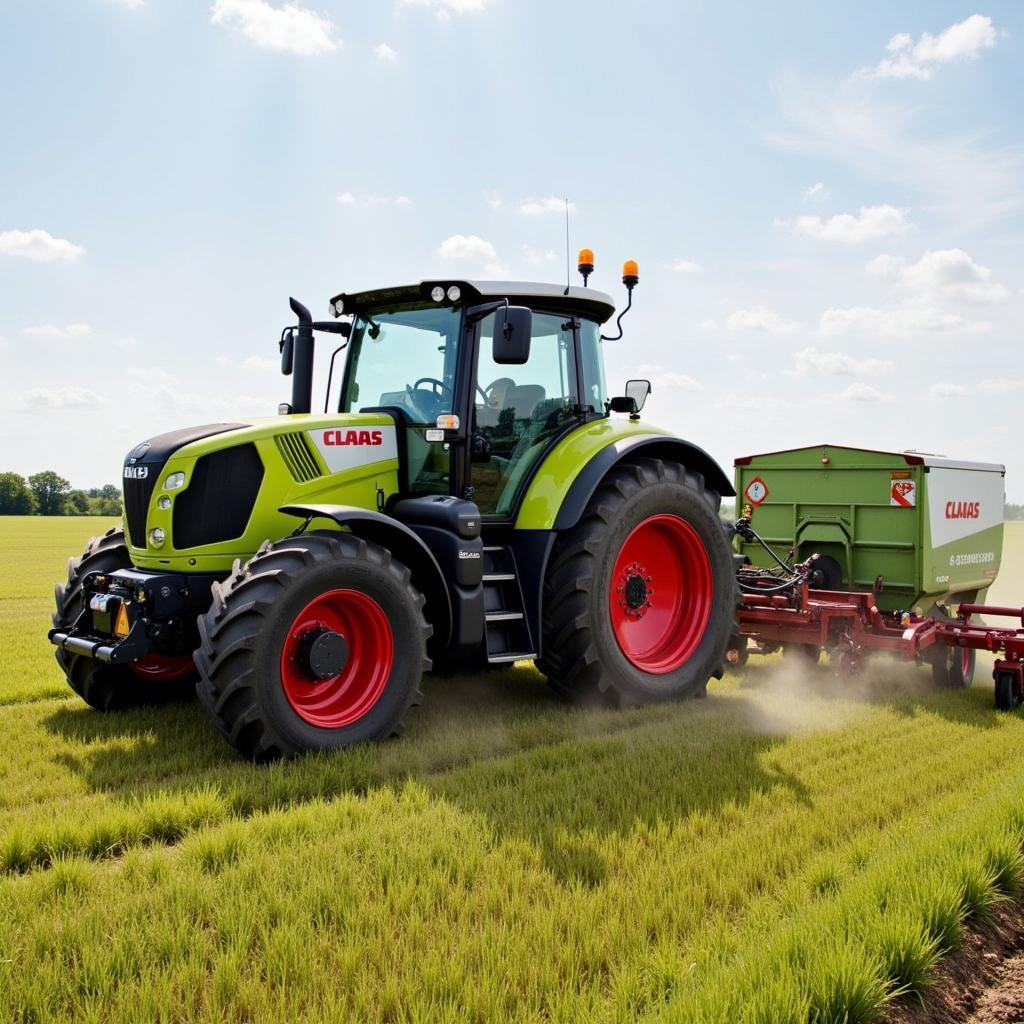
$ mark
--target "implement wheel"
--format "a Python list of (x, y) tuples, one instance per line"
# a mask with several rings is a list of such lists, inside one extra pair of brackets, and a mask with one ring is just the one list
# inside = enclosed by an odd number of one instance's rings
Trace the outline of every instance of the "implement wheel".
[(726, 650), (735, 628), (735, 573), (731, 549), (717, 514), (720, 496), (705, 489), (703, 478), (674, 462), (639, 458), (614, 468), (592, 497), (578, 525), (561, 535), (553, 552), (544, 586), (543, 609), (544, 631), (540, 668), (558, 694), (571, 699), (596, 700), (619, 706), (704, 694), (708, 679), (723, 673)]
[(976, 651), (970, 648), (946, 647), (937, 653), (937, 658), (931, 662), (933, 681), (938, 688), (966, 689), (972, 685), (976, 662)]
[(995, 709), (1002, 711), (1013, 711), (1020, 707), (1022, 699), (1018, 692), (1014, 673), (1007, 671), (996, 671), (995, 676)]
[(228, 580), (214, 586), (212, 608), (199, 619), (201, 643), (195, 659), (202, 678), (198, 687), (200, 700), (218, 730), (243, 756), (261, 762), (313, 751), (329, 750), (401, 734), (405, 712), (421, 698), (420, 681), (430, 664), (425, 647), (432, 630), (423, 616), (424, 598), (412, 585), (410, 571), (385, 548), (343, 533), (314, 533), (265, 544), (245, 566), (237, 565)]
[[(54, 654), (71, 688), (91, 706), (100, 711), (113, 711), (133, 707), (194, 699), (197, 675), (191, 655), (166, 656), (154, 653), (130, 665), (112, 666), (57, 648)], [(81, 558), (69, 559), (67, 581), (55, 587), (56, 609), (51, 619), (55, 627), (69, 627), (75, 622), (82, 609), (82, 581), (89, 572), (109, 572), (130, 567), (131, 562), (122, 527), (113, 527), (100, 538), (91, 537)]]

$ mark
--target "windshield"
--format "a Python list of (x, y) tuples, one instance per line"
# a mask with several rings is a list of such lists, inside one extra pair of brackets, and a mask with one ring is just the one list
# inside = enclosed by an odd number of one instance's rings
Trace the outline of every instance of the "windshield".
[(378, 406), (399, 407), (415, 424), (434, 424), (438, 415), (452, 412), (461, 313), (451, 308), (432, 305), (428, 307), (399, 307), (392, 310), (356, 314), (339, 407), (340, 412), (347, 413)]

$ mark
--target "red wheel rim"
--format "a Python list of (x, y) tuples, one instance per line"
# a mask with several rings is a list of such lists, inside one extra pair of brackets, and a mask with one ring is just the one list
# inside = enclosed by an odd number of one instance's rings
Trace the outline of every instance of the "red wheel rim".
[(692, 526), (677, 516), (663, 514), (649, 517), (636, 526), (623, 543), (613, 568), (609, 600), (612, 625), (620, 650), (635, 667), (652, 674), (666, 674), (675, 671), (689, 659), (701, 641), (710, 619), (713, 591), (711, 565), (705, 546)]
[[(323, 728), (336, 729), (350, 725), (365, 716), (379, 700), (389, 678), (394, 660), (394, 645), (391, 627), (383, 611), (376, 601), (361, 592), (340, 589), (327, 592), (310, 601), (299, 613), (290, 626), (281, 654), (281, 678), (286, 697), (294, 711), (306, 722)], [(303, 662), (300, 654), (302, 646), (309, 636), (320, 630), (328, 630), (340, 634), (348, 648), (347, 659), (339, 674), (323, 680), (317, 679)]]
[(160, 682), (168, 682), (183, 678), (193, 672), (194, 664), (191, 655), (178, 655), (170, 656), (152, 652), (138, 661), (129, 664), (129, 668), (138, 676)]
[(965, 647), (961, 649), (961, 667), (963, 679), (966, 680), (970, 673), (970, 661), (971, 649)]

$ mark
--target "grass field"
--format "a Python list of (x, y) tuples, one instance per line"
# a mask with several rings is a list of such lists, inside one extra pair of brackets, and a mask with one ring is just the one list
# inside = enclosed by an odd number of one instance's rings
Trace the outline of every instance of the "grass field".
[[(970, 691), (933, 693), (926, 671), (881, 661), (857, 693), (845, 691), (825, 671), (793, 680), (778, 663), (757, 665), (711, 686), (710, 699), (621, 713), (568, 709), (553, 702), (539, 674), (525, 667), (476, 679), (432, 680), (401, 741), (259, 769), (240, 762), (193, 706), (100, 716), (67, 692), (45, 639), (53, 584), (98, 520), (0, 519), (0, 842), (0, 1021), (531, 1021), (854, 1022), (875, 1020), (895, 992), (920, 989), (936, 956), (955, 945), (961, 927), (1016, 890), (1024, 828), (1024, 716), (994, 714), (987, 665)], [(1024, 604), (1024, 524), (1012, 524), (998, 601)]]

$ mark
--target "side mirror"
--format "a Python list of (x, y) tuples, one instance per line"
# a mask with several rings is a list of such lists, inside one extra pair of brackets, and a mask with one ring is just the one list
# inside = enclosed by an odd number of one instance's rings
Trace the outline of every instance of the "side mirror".
[(495, 363), (506, 365), (523, 365), (529, 360), (532, 331), (532, 312), (529, 308), (514, 306), (502, 307), (495, 311), (493, 342), (493, 359)]
[(286, 329), (282, 334), (279, 344), (279, 348), (281, 353), (281, 371), (283, 375), (291, 375), (293, 367), (294, 340), (292, 329)]
[(617, 396), (610, 399), (608, 403), (609, 411), (629, 413), (631, 417), (637, 417), (651, 391), (650, 381), (637, 379), (628, 381), (625, 388), (626, 394), (622, 396)]
[(640, 379), (627, 380), (625, 391), (627, 398), (631, 398), (634, 403), (636, 412), (640, 412), (652, 390), (650, 380)]

